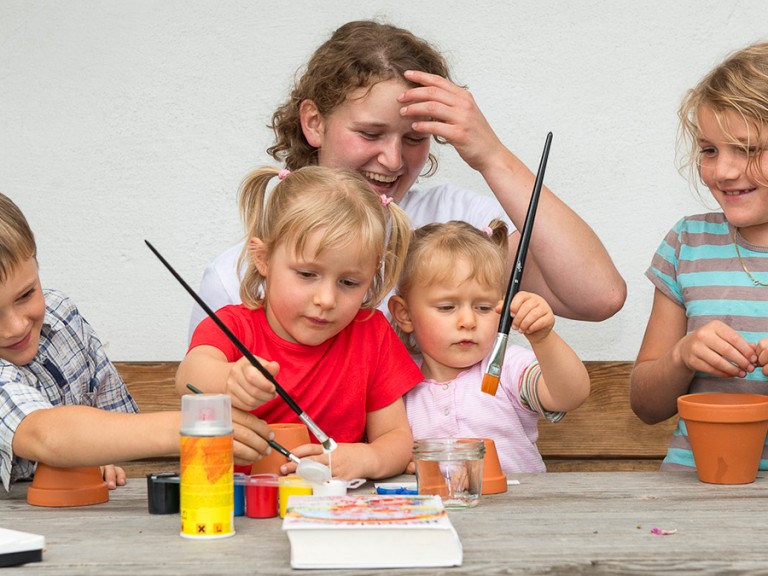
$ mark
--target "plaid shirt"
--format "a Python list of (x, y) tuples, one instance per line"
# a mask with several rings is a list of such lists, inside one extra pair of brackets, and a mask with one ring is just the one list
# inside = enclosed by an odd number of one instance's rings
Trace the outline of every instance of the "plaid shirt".
[(136, 413), (138, 408), (116, 370), (107, 357), (100, 341), (91, 327), (80, 314), (72, 301), (58, 291), (44, 290), (46, 311), (41, 333), (39, 351), (29, 364), (20, 367), (0, 359), (0, 478), (7, 491), (14, 480), (31, 476), (37, 463), (13, 456), (12, 443), (15, 432), (22, 419), (34, 411), (64, 405), (84, 405), (117, 412)]

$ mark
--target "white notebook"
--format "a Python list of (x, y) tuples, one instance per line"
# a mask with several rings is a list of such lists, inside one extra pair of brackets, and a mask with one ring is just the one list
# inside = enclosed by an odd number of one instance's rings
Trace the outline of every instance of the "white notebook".
[(45, 536), (2, 528), (0, 528), (0, 567), (14, 566), (31, 562), (38, 562), (42, 560), (42, 554), (45, 544)]

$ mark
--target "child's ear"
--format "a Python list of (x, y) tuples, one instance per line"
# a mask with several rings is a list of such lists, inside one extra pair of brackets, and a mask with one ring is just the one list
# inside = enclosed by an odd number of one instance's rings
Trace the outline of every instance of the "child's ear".
[(413, 332), (413, 326), (408, 309), (407, 304), (403, 298), (397, 295), (393, 295), (388, 302), (388, 307), (391, 316), (403, 332), (408, 333)]
[(266, 277), (268, 272), (268, 260), (266, 246), (259, 238), (254, 237), (249, 240), (249, 253), (251, 261), (255, 266), (261, 276)]
[(324, 119), (317, 106), (313, 100), (306, 99), (301, 102), (300, 107), (300, 118), (302, 130), (307, 141), (314, 148), (321, 148), (324, 132)]

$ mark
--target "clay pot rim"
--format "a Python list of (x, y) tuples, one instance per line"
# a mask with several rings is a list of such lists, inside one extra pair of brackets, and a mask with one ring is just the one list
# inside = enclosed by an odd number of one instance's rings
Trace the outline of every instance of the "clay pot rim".
[(679, 416), (685, 420), (721, 423), (754, 422), (768, 420), (768, 396), (758, 394), (734, 393), (699, 393), (680, 396), (677, 400)]
[(51, 466), (42, 463), (38, 463), (34, 478), (27, 492), (27, 501), (30, 505), (46, 507), (74, 507), (91, 505), (103, 503), (109, 501), (109, 490), (98, 466), (85, 466), (68, 468)]

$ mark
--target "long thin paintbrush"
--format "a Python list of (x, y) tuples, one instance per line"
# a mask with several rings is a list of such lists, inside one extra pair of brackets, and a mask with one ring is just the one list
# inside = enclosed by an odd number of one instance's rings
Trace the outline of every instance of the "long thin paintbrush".
[(521, 280), (535, 217), (536, 211), (552, 139), (552, 135), (550, 131), (547, 135), (529, 206), (517, 251), (514, 267), (512, 271), (501, 314), (498, 332), (490, 357), (488, 366), (483, 378), (481, 387), (482, 391), (491, 395), (496, 394), (503, 365), (507, 342), (512, 320), (509, 309), (512, 300), (519, 290)]
[(229, 339), (261, 374), (275, 386), (277, 392), (290, 407), (308, 427), (327, 451), (332, 451), (337, 447), (336, 442), (325, 434), (300, 407), (287, 392), (230, 330), (204, 301), (186, 282), (154, 247), (148, 240), (144, 241), (150, 249), (184, 288), (203, 309)]

